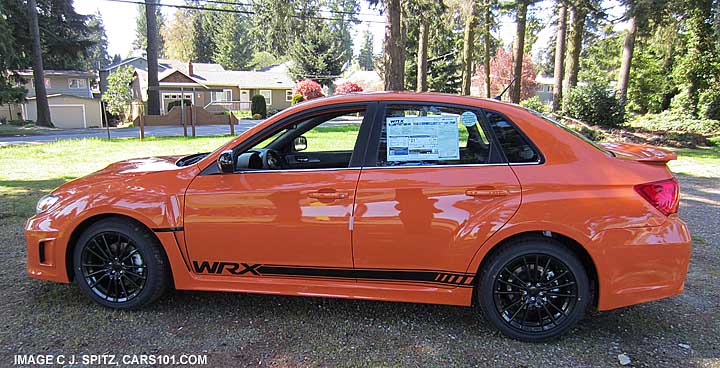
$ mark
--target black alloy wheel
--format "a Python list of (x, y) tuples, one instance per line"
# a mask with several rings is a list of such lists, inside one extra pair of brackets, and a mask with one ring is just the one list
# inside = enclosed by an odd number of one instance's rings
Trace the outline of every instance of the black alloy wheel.
[(169, 265), (162, 246), (150, 231), (141, 224), (127, 218), (114, 217), (98, 221), (87, 228), (78, 239), (74, 251), (73, 262), (76, 282), (89, 298), (106, 307), (121, 309), (135, 309), (151, 303), (158, 299), (172, 283)]
[(571, 250), (553, 238), (533, 237), (506, 245), (490, 259), (482, 275), (478, 289), (478, 301), (486, 318), (506, 335), (520, 340), (538, 342), (558, 337), (565, 333), (579, 321), (588, 305), (590, 295), (588, 278), (582, 264)]
[(119, 303), (127, 302), (138, 295), (145, 285), (147, 278), (147, 267), (135, 243), (123, 234), (115, 232), (101, 232), (93, 237), (87, 245), (82, 249), (81, 260), (82, 276), (93, 292), (100, 297), (110, 302)]

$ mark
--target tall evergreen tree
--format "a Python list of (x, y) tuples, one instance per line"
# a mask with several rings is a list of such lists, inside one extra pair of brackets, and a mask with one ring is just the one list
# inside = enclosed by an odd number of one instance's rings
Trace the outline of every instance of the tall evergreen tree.
[(329, 10), (333, 12), (331, 18), (329, 25), (330, 30), (341, 42), (341, 46), (344, 54), (343, 61), (348, 63), (352, 60), (353, 52), (353, 40), (350, 32), (353, 25), (358, 23), (356, 13), (358, 13), (360, 8), (358, 0), (326, 0), (325, 4)]
[(99, 68), (104, 68), (110, 64), (111, 60), (107, 50), (108, 46), (108, 41), (103, 22), (102, 17), (99, 12), (90, 16), (87, 25), (90, 32), (90, 39), (94, 44), (89, 48), (86, 60), (83, 69), (86, 70), (95, 70)]
[(213, 62), (218, 63), (227, 69), (233, 70), (246, 69), (251, 65), (253, 57), (253, 44), (248, 32), (250, 23), (250, 19), (246, 16), (235, 13), (223, 13), (219, 15), (218, 30), (215, 41), (216, 49), (213, 58)]
[[(193, 42), (193, 56), (195, 57), (195, 61), (204, 63), (211, 62), (215, 54), (217, 47), (215, 43), (215, 35), (217, 31), (218, 17), (219, 16), (217, 12), (209, 11), (204, 11), (194, 10), (192, 14)], [(212, 5), (204, 5), (206, 8)]]
[(372, 33), (367, 29), (364, 34), (363, 44), (360, 50), (358, 57), (358, 63), (361, 69), (368, 71), (374, 69), (374, 64), (373, 41), (373, 37)]
[(329, 30), (329, 25), (323, 21), (315, 21), (312, 27), (315, 31), (307, 33), (303, 39), (297, 39), (290, 50), (290, 57), (293, 62), (289, 69), (290, 74), (293, 78), (298, 80), (307, 79), (312, 79), (325, 86), (330, 86), (334, 80), (338, 77), (342, 71), (343, 62), (345, 55), (341, 40), (337, 39)]
[[(138, 5), (138, 15), (136, 19), (135, 39), (132, 44), (134, 50), (140, 51), (145, 57), (146, 53), (148, 39), (147, 38), (147, 24), (146, 5)], [(154, 6), (155, 21), (160, 31), (158, 35), (158, 55), (160, 56), (164, 55), (164, 40), (162, 36), (162, 30), (165, 26), (165, 20), (163, 15), (159, 6)]]

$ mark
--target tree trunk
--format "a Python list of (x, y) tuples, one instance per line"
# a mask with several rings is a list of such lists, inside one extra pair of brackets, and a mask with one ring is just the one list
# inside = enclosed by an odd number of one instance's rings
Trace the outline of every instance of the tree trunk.
[(400, 0), (386, 0), (386, 17), (384, 53), (384, 57), (385, 91), (400, 91), (404, 90), (404, 58), (403, 41), (401, 31), (401, 11)]
[(485, 91), (485, 98), (491, 98), (490, 81), (490, 74), (491, 34), (490, 32), (491, 28), (492, 13), (490, 0), (485, 0), (485, 8), (483, 29), (484, 37), (484, 55), (483, 55)]
[(475, 29), (477, 25), (477, 21), (475, 0), (468, 0), (472, 2), (465, 21), (463, 55), (463, 67), (461, 91), (462, 95), (470, 95), (472, 74), (473, 56)]
[(564, 4), (560, 3), (559, 10), (559, 15), (558, 26), (556, 34), (555, 65), (554, 63), (554, 85), (553, 96), (552, 111), (556, 112), (560, 109), (563, 92), (564, 64), (565, 48), (567, 21), (567, 9)]
[(158, 54), (159, 50), (158, 29), (156, 14), (156, 0), (145, 0), (145, 8), (147, 31), (147, 48), (148, 80), (148, 92), (147, 90), (148, 99), (147, 104), (148, 108), (147, 115), (160, 115), (159, 85), (158, 78)]
[(527, 16), (528, 4), (526, 0), (519, 0), (517, 5), (516, 24), (516, 31), (514, 49), (514, 56), (513, 75), (515, 81), (510, 90), (510, 98), (513, 103), (520, 103), (522, 84), (522, 68), (524, 52), (525, 42), (526, 20)]
[(636, 35), (637, 29), (636, 16), (634, 16), (629, 19), (629, 25), (628, 32), (625, 38), (621, 66), (618, 79), (618, 95), (621, 106), (625, 107), (627, 100), (627, 91), (629, 80)]
[(428, 20), (424, 17), (420, 20), (419, 35), (418, 39), (419, 41), (417, 59), (417, 86), (416, 90), (419, 92), (423, 92), (427, 91), (427, 75), (428, 65), (427, 60), (428, 38)]
[(28, 0), (28, 14), (30, 21), (30, 31), (32, 38), (33, 70), (34, 85), (36, 98), (36, 109), (37, 111), (36, 124), (40, 126), (53, 127), (45, 85), (44, 69), (43, 64), (37, 10), (37, 5), (35, 0)]
[(563, 89), (564, 91), (564, 98), (563, 102), (566, 102), (570, 91), (577, 85), (579, 68), (579, 59), (582, 47), (582, 42), (585, 23), (586, 10), (573, 6), (569, 8), (571, 26), (569, 32), (567, 50), (565, 64), (565, 77)]

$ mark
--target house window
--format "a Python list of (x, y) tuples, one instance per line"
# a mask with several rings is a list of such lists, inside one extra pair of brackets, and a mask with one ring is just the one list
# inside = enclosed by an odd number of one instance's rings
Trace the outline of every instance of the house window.
[(286, 102), (291, 102), (292, 100), (293, 95), (293, 91), (291, 90), (286, 90)]
[(78, 79), (73, 78), (69, 79), (69, 88), (74, 89), (79, 89), (86, 88), (87, 86), (87, 80), (83, 79)]
[(232, 90), (230, 89), (225, 89), (222, 91), (211, 92), (211, 101), (214, 102), (232, 101)]
[(272, 105), (272, 91), (270, 90), (259, 90), (259, 94), (263, 96), (264, 97), (266, 101), (266, 105)]

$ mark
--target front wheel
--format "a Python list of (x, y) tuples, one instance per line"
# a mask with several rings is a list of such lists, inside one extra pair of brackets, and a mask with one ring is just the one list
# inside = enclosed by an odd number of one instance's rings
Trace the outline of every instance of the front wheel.
[(480, 283), (477, 290), (478, 301), (486, 319), (507, 336), (523, 341), (538, 342), (559, 337), (571, 329), (582, 317), (588, 305), (591, 294), (587, 274), (582, 264), (574, 253), (565, 245), (552, 238), (532, 237), (507, 244), (489, 259), (487, 264), (481, 272)]
[(119, 309), (135, 309), (154, 302), (165, 292), (171, 282), (168, 261), (161, 246), (150, 231), (136, 222), (122, 218), (109, 218), (95, 223), (86, 229), (79, 238), (74, 250), (74, 266), (76, 282), (84, 293), (97, 303), (107, 307)]

